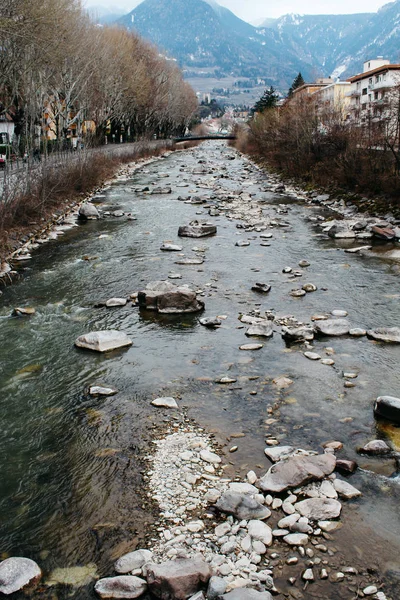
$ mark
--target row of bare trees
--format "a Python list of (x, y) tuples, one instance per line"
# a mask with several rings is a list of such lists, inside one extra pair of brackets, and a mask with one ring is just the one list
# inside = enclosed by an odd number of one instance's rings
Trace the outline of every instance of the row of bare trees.
[(384, 106), (380, 106), (379, 110), (368, 110), (352, 116), (341, 106), (328, 106), (322, 107), (309, 97), (304, 97), (296, 101), (288, 101), (284, 106), (269, 109), (255, 116), (250, 122), (246, 132), (242, 132), (239, 138), (243, 150), (263, 159), (270, 165), (288, 176), (301, 179), (314, 185), (330, 186), (369, 194), (386, 193), (396, 197), (400, 197), (400, 86), (396, 86), (387, 94)]
[(104, 141), (106, 135), (132, 140), (145, 135), (164, 136), (184, 132), (197, 106), (197, 100), (192, 88), (182, 80), (182, 75), (175, 63), (159, 55), (158, 51), (133, 33), (117, 27), (104, 28), (94, 25), (82, 8), (79, 0), (0, 0), (0, 115), (11, 115), (15, 123), (15, 132), (21, 149), (30, 149), (37, 139), (53, 137), (60, 145), (71, 136), (71, 131), (77, 132), (94, 131), (98, 141)]

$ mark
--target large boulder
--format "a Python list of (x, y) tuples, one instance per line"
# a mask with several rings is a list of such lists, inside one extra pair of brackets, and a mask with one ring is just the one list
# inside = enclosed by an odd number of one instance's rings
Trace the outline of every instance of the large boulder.
[(374, 410), (375, 415), (382, 417), (400, 424), (400, 399), (395, 397), (387, 396), (382, 396), (377, 399), (375, 403)]
[(183, 237), (199, 238), (214, 235), (217, 233), (217, 228), (214, 224), (210, 223), (202, 223), (198, 221), (192, 221), (189, 225), (181, 226), (178, 231), (178, 236)]
[(24, 588), (29, 584), (33, 584), (39, 580), (41, 576), (41, 570), (37, 564), (37, 563), (30, 559), (21, 557), (10, 557), (0, 563), (0, 593), (7, 595), (11, 594)]
[(390, 328), (386, 327), (376, 328), (377, 329), (367, 331), (367, 337), (368, 337), (377, 341), (380, 341), (388, 343), (400, 343), (400, 327), (394, 327)]
[(345, 319), (329, 319), (325, 320), (322, 320), (315, 323), (315, 330), (320, 334), (328, 336), (340, 336), (349, 334), (350, 330), (350, 326), (349, 322)]
[(194, 594), (208, 583), (211, 576), (211, 572), (207, 563), (200, 559), (193, 558), (191, 559), (179, 559), (159, 564), (151, 564), (147, 566), (147, 582), (151, 593), (157, 598), (164, 600), (185, 600)]
[(220, 498), (215, 505), (217, 509), (224, 513), (231, 514), (240, 520), (259, 519), (263, 519), (268, 518), (271, 514), (270, 510), (265, 506), (256, 501), (251, 495), (245, 493), (241, 493), (230, 491), (226, 491)]
[(191, 313), (202, 311), (204, 308), (204, 302), (198, 300), (196, 292), (185, 286), (176, 287), (173, 283), (166, 281), (157, 281), (148, 284), (146, 288), (138, 293), (138, 299), (139, 307), (149, 310), (154, 310), (160, 313), (168, 314)]
[(336, 463), (336, 458), (331, 454), (324, 454), (313, 456), (294, 456), (274, 464), (264, 476), (260, 480), (260, 486), (263, 491), (278, 493), (294, 487), (300, 486), (312, 481), (320, 480), (334, 471)]
[(124, 347), (131, 346), (132, 342), (125, 333), (115, 330), (105, 330), (103, 331), (92, 332), (78, 337), (75, 341), (75, 345), (78, 347), (99, 352), (105, 352)]
[(139, 597), (147, 590), (147, 584), (145, 580), (135, 576), (123, 575), (114, 577), (100, 579), (95, 586), (95, 591), (101, 598), (106, 599), (114, 598), (117, 599), (134, 599)]
[(99, 219), (100, 215), (97, 209), (93, 204), (89, 203), (84, 203), (79, 209), (78, 217), (82, 220), (88, 220)]

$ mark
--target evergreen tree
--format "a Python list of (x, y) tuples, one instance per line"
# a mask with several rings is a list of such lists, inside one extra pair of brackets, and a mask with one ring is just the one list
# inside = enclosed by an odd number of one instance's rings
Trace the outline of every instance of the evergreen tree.
[(293, 81), (293, 82), (290, 88), (289, 87), (288, 97), (290, 98), (293, 94), (294, 90), (300, 87), (305, 84), (305, 82), (302, 76), (301, 72), (298, 73), (298, 74)]
[(266, 89), (264, 93), (254, 106), (253, 112), (261, 113), (268, 109), (273, 108), (277, 105), (277, 102), (279, 97), (276, 93), (272, 85), (269, 89)]

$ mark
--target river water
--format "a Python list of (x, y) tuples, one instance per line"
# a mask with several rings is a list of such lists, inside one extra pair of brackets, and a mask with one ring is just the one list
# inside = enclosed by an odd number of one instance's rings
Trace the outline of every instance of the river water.
[[(151, 447), (152, 428), (174, 417), (150, 406), (155, 396), (174, 396), (194, 422), (212, 432), (225, 449), (232, 473), (243, 477), (250, 468), (262, 474), (270, 465), (263, 452), (267, 435), (299, 447), (317, 450), (328, 440), (341, 440), (345, 445), (339, 456), (357, 460), (361, 468), (350, 481), (364, 493), (361, 499), (347, 504), (342, 519), (345, 526), (335, 534), (335, 542), (344, 557), (357, 566), (374, 565), (393, 594), (400, 586), (399, 485), (395, 460), (359, 457), (357, 447), (378, 436), (400, 451), (400, 430), (374, 420), (372, 406), (377, 395), (400, 395), (400, 346), (384, 345), (362, 339), (334, 338), (315, 342), (315, 351), (324, 356), (333, 351), (334, 368), (306, 360), (300, 347), (286, 347), (278, 330), (257, 354), (239, 351), (239, 346), (248, 342), (237, 314), (256, 309), (270, 310), (308, 322), (312, 315), (344, 308), (354, 326), (374, 327), (400, 324), (399, 259), (394, 246), (378, 247), (366, 257), (345, 254), (337, 242), (321, 237), (309, 218), (322, 210), (261, 189), (267, 176), (255, 169), (220, 142), (207, 144), (160, 159), (137, 171), (132, 178), (119, 177), (105, 192), (100, 210), (121, 210), (138, 216), (136, 221), (116, 217), (83, 224), (36, 251), (20, 281), (4, 290), (0, 300), (0, 370), (2, 434), (0, 438), (0, 556), (21, 555), (36, 559), (47, 574), (56, 568), (90, 565), (88, 571), (111, 575), (113, 560), (141, 539), (152, 520), (152, 510), (142, 499), (144, 458)], [(182, 274), (182, 281), (203, 290), (207, 316), (227, 315), (220, 330), (211, 331), (200, 326), (197, 315), (163, 316), (140, 312), (132, 306), (110, 309), (93, 307), (99, 301), (127, 295), (174, 272)], [(290, 227), (273, 227), (271, 246), (262, 246), (258, 232), (245, 233), (223, 214), (211, 218), (205, 209), (178, 201), (179, 195), (209, 195), (211, 178), (224, 189), (244, 189), (263, 202), (264, 214), (287, 222)], [(122, 329), (135, 344), (126, 351), (98, 355), (74, 349), (74, 340), (83, 333), (104, 329)], [(218, 225), (218, 235), (200, 240), (177, 239), (178, 226), (189, 222), (200, 212)], [(296, 267), (302, 258), (311, 262), (300, 283), (313, 282), (319, 290), (298, 300), (288, 294), (294, 286), (281, 271), (286, 266)], [(160, 252), (161, 242), (169, 240), (182, 245), (185, 256), (195, 256), (194, 247), (205, 246), (203, 265), (176, 266), (177, 253)], [(92, 584), (82, 588), (42, 586), (34, 598), (92, 598)], [(95, 381), (118, 387), (118, 395), (94, 400), (84, 390)], [(34, 306), (37, 314), (28, 319), (9, 317), (14, 306)], [(134, 192), (136, 188), (172, 185), (172, 194), (154, 195)], [(257, 281), (272, 284), (270, 295), (261, 297), (250, 290)], [(282, 374), (293, 380), (291, 388), (279, 391), (271, 381)], [(358, 372), (355, 388), (344, 388), (343, 372)], [(227, 387), (213, 382), (224, 374), (238, 379), (236, 385)], [(314, 593), (309, 587), (309, 598), (333, 598), (327, 588)], [(231, 434), (246, 434), (235, 441), (239, 451), (229, 455)], [(236, 240), (250, 239), (250, 247), (235, 247)], [(267, 424), (272, 406), (276, 423)], [(206, 166), (207, 174), (195, 173)]]

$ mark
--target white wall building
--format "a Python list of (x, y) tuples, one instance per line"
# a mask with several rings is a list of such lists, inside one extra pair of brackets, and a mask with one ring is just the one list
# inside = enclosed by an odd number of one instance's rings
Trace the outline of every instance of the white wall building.
[(383, 121), (388, 118), (390, 101), (393, 96), (395, 88), (400, 85), (400, 64), (390, 64), (389, 60), (378, 57), (377, 59), (365, 61), (364, 65), (363, 72), (352, 77), (347, 80), (351, 85), (351, 89), (347, 95), (350, 101), (350, 113), (351, 119), (363, 123), (371, 119), (376, 122)]

